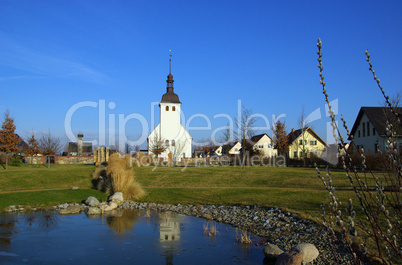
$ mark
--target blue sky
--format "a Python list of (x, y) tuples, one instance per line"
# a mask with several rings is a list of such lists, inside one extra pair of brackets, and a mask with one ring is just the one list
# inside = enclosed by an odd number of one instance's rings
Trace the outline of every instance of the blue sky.
[[(379, 106), (383, 100), (368, 68), (364, 52), (369, 49), (374, 67), (387, 93), (391, 96), (402, 92), (402, 28), (402, 1), (49, 1), (0, 1), (0, 114), (8, 108), (15, 119), (18, 134), (27, 138), (33, 130), (38, 139), (47, 130), (66, 141), (65, 118), (70, 108), (81, 102), (92, 102), (97, 107), (83, 107), (73, 113), (71, 126), (73, 133), (82, 132), (85, 140), (99, 140), (99, 130), (104, 130), (99, 122), (99, 107), (103, 101), (106, 107), (105, 128), (108, 133), (112, 127), (119, 134), (119, 114), (123, 118), (133, 114), (144, 117), (149, 127), (143, 130), (141, 121), (133, 119), (124, 125), (125, 135), (132, 141), (139, 140), (143, 131), (150, 132), (153, 128), (151, 121), (151, 102), (159, 102), (166, 89), (166, 78), (168, 71), (169, 50), (172, 50), (172, 72), (175, 82), (175, 92), (179, 95), (186, 120), (199, 113), (190, 123), (191, 127), (207, 125), (203, 115), (211, 121), (211, 130), (190, 130), (195, 140), (209, 138), (213, 130), (226, 125), (227, 119), (213, 117), (221, 112), (235, 117), (239, 101), (254, 112), (265, 115), (272, 125), (272, 115), (285, 115), (286, 129), (296, 128), (303, 105), (306, 115), (318, 109), (322, 117), (310, 124), (325, 139), (327, 134), (324, 99), (321, 90), (317, 65), (316, 44), (318, 36), (323, 42), (323, 54), (324, 74), (331, 100), (338, 100), (338, 109), (351, 128), (361, 106)], [(263, 120), (259, 119), (257, 125), (263, 126)], [(272, 136), (272, 131), (259, 130), (267, 133)], [(158, 112), (157, 104), (153, 109)], [(157, 114), (156, 124), (160, 121)]]

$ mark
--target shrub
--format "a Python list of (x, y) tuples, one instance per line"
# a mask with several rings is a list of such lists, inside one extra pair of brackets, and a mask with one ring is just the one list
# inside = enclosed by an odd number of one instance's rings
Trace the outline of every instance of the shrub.
[[(321, 205), (323, 221), (323, 225), (327, 227), (327, 233), (331, 242), (340, 241), (349, 251), (349, 263), (360, 264), (367, 256), (381, 261), (384, 264), (398, 263), (402, 256), (401, 245), (401, 235), (402, 231), (400, 220), (402, 216), (400, 196), (402, 171), (400, 153), (398, 153), (395, 138), (396, 130), (402, 127), (402, 123), (398, 113), (381, 86), (370, 61), (370, 55), (366, 50), (366, 60), (377, 84), (381, 91), (392, 114), (390, 118), (395, 120), (387, 120), (387, 143), (385, 156), (370, 157), (361, 149), (351, 153), (345, 148), (346, 144), (337, 125), (334, 112), (330, 103), (323, 74), (321, 46), (321, 40), (318, 38), (318, 65), (321, 84), (330, 115), (335, 141), (340, 143), (342, 153), (341, 157), (342, 165), (362, 213), (363, 218), (359, 218), (354, 209), (355, 206), (351, 195), (346, 203), (342, 203), (335, 192), (331, 175), (331, 171), (327, 168), (325, 176), (321, 176), (320, 170), (316, 168), (318, 176), (329, 193), (329, 215), (325, 213), (325, 203)], [(382, 182), (370, 171), (369, 166), (377, 163), (388, 171), (383, 175), (384, 181)], [(342, 116), (343, 125), (349, 138), (353, 138)], [(355, 162), (357, 161), (361, 162), (359, 172)], [(356, 236), (363, 235), (360, 239), (365, 241), (359, 243)], [(369, 186), (369, 177), (376, 185)], [(337, 254), (333, 253), (336, 261)], [(339, 230), (339, 235), (334, 231)]]
[(126, 155), (122, 159), (118, 153), (114, 153), (109, 157), (108, 166), (105, 168), (101, 167), (96, 169), (92, 177), (94, 185), (97, 189), (109, 194), (117, 192), (122, 192), (125, 199), (138, 199), (145, 195), (145, 191), (141, 187), (139, 183), (135, 181), (134, 175), (134, 171), (132, 169), (128, 169), (130, 161), (130, 156)]
[(21, 166), (22, 162), (21, 157), (19, 155), (15, 155), (11, 158), (10, 163), (10, 165), (13, 166)]

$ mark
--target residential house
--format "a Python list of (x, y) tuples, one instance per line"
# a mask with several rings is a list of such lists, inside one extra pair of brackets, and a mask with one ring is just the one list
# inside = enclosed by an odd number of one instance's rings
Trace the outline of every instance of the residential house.
[[(392, 120), (392, 114), (389, 108), (383, 107), (361, 107), (353, 126), (350, 134), (353, 138), (349, 138), (354, 144), (358, 149), (362, 148), (366, 151), (370, 151), (372, 153), (376, 153), (380, 150), (385, 150), (387, 143), (387, 133), (386, 128), (387, 124), (387, 120)], [(396, 133), (395, 140), (397, 144), (397, 147), (401, 152), (402, 148), (402, 129), (400, 125), (395, 125)], [(402, 116), (402, 107), (396, 108), (401, 118)]]
[(234, 142), (230, 147), (228, 151), (228, 154), (231, 155), (239, 155), (240, 153), (241, 147), (241, 143), (239, 142)]
[(252, 137), (249, 141), (249, 142), (253, 147), (254, 150), (259, 152), (260, 155), (268, 157), (272, 157), (277, 155), (277, 151), (273, 146), (273, 140), (265, 133), (258, 135)]
[[(289, 159), (299, 159), (303, 157), (303, 148), (306, 153), (306, 157), (312, 157), (313, 155), (317, 157), (322, 157), (325, 153), (326, 149), (328, 146), (326, 142), (312, 129), (309, 127), (303, 130), (301, 129), (296, 130), (294, 129), (288, 134), (289, 148)], [(303, 143), (304, 140), (304, 145)]]

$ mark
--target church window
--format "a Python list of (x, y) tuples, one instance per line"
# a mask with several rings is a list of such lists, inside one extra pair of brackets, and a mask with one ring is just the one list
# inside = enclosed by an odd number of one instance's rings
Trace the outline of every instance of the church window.
[(166, 111), (169, 111), (169, 106), (166, 106)]
[(169, 140), (166, 140), (165, 143), (166, 146), (169, 146)]
[[(171, 142), (173, 147), (174, 145), (175, 147), (175, 140), (173, 140)], [(174, 107), (173, 106), (173, 108), (174, 108)]]
[(172, 109), (172, 111), (175, 111), (175, 106), (173, 106)]

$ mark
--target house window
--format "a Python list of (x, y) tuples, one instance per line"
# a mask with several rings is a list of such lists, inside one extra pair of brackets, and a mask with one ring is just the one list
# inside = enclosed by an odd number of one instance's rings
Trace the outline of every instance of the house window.
[(303, 145), (303, 140), (299, 140), (299, 145)]
[(169, 146), (169, 140), (166, 140), (165, 143), (166, 146)]
[(377, 153), (378, 153), (378, 144), (376, 144), (378, 143), (374, 144), (374, 152)]
[(166, 106), (166, 111), (169, 111), (169, 106)]
[(294, 151), (294, 157), (297, 158), (297, 151)]
[(184, 159), (185, 156), (185, 153), (182, 154)]
[(311, 140), (310, 143), (310, 145), (317, 145), (317, 141), (315, 140)]
[(268, 148), (272, 148), (272, 144), (268, 144)]
[(374, 127), (373, 130), (373, 136), (375, 136), (375, 132), (376, 132)]
[(365, 123), (363, 121), (362, 125), (363, 131), (363, 137), (365, 137), (366, 133), (365, 127)]
[(303, 152), (301, 151), (299, 153), (301, 159), (303, 156)]
[[(174, 145), (175, 147), (175, 140), (173, 140), (171, 142), (173, 147)], [(173, 108), (174, 108), (174, 107), (173, 106)]]
[(173, 106), (172, 109), (172, 111), (175, 111), (175, 106)]
[(258, 145), (258, 148), (262, 149), (263, 147), (263, 145)]
[(371, 123), (367, 122), (367, 136), (370, 136), (370, 124)]
[(358, 136), (360, 139), (360, 129), (358, 132)]
[(235, 151), (238, 151), (238, 148), (235, 148)]

